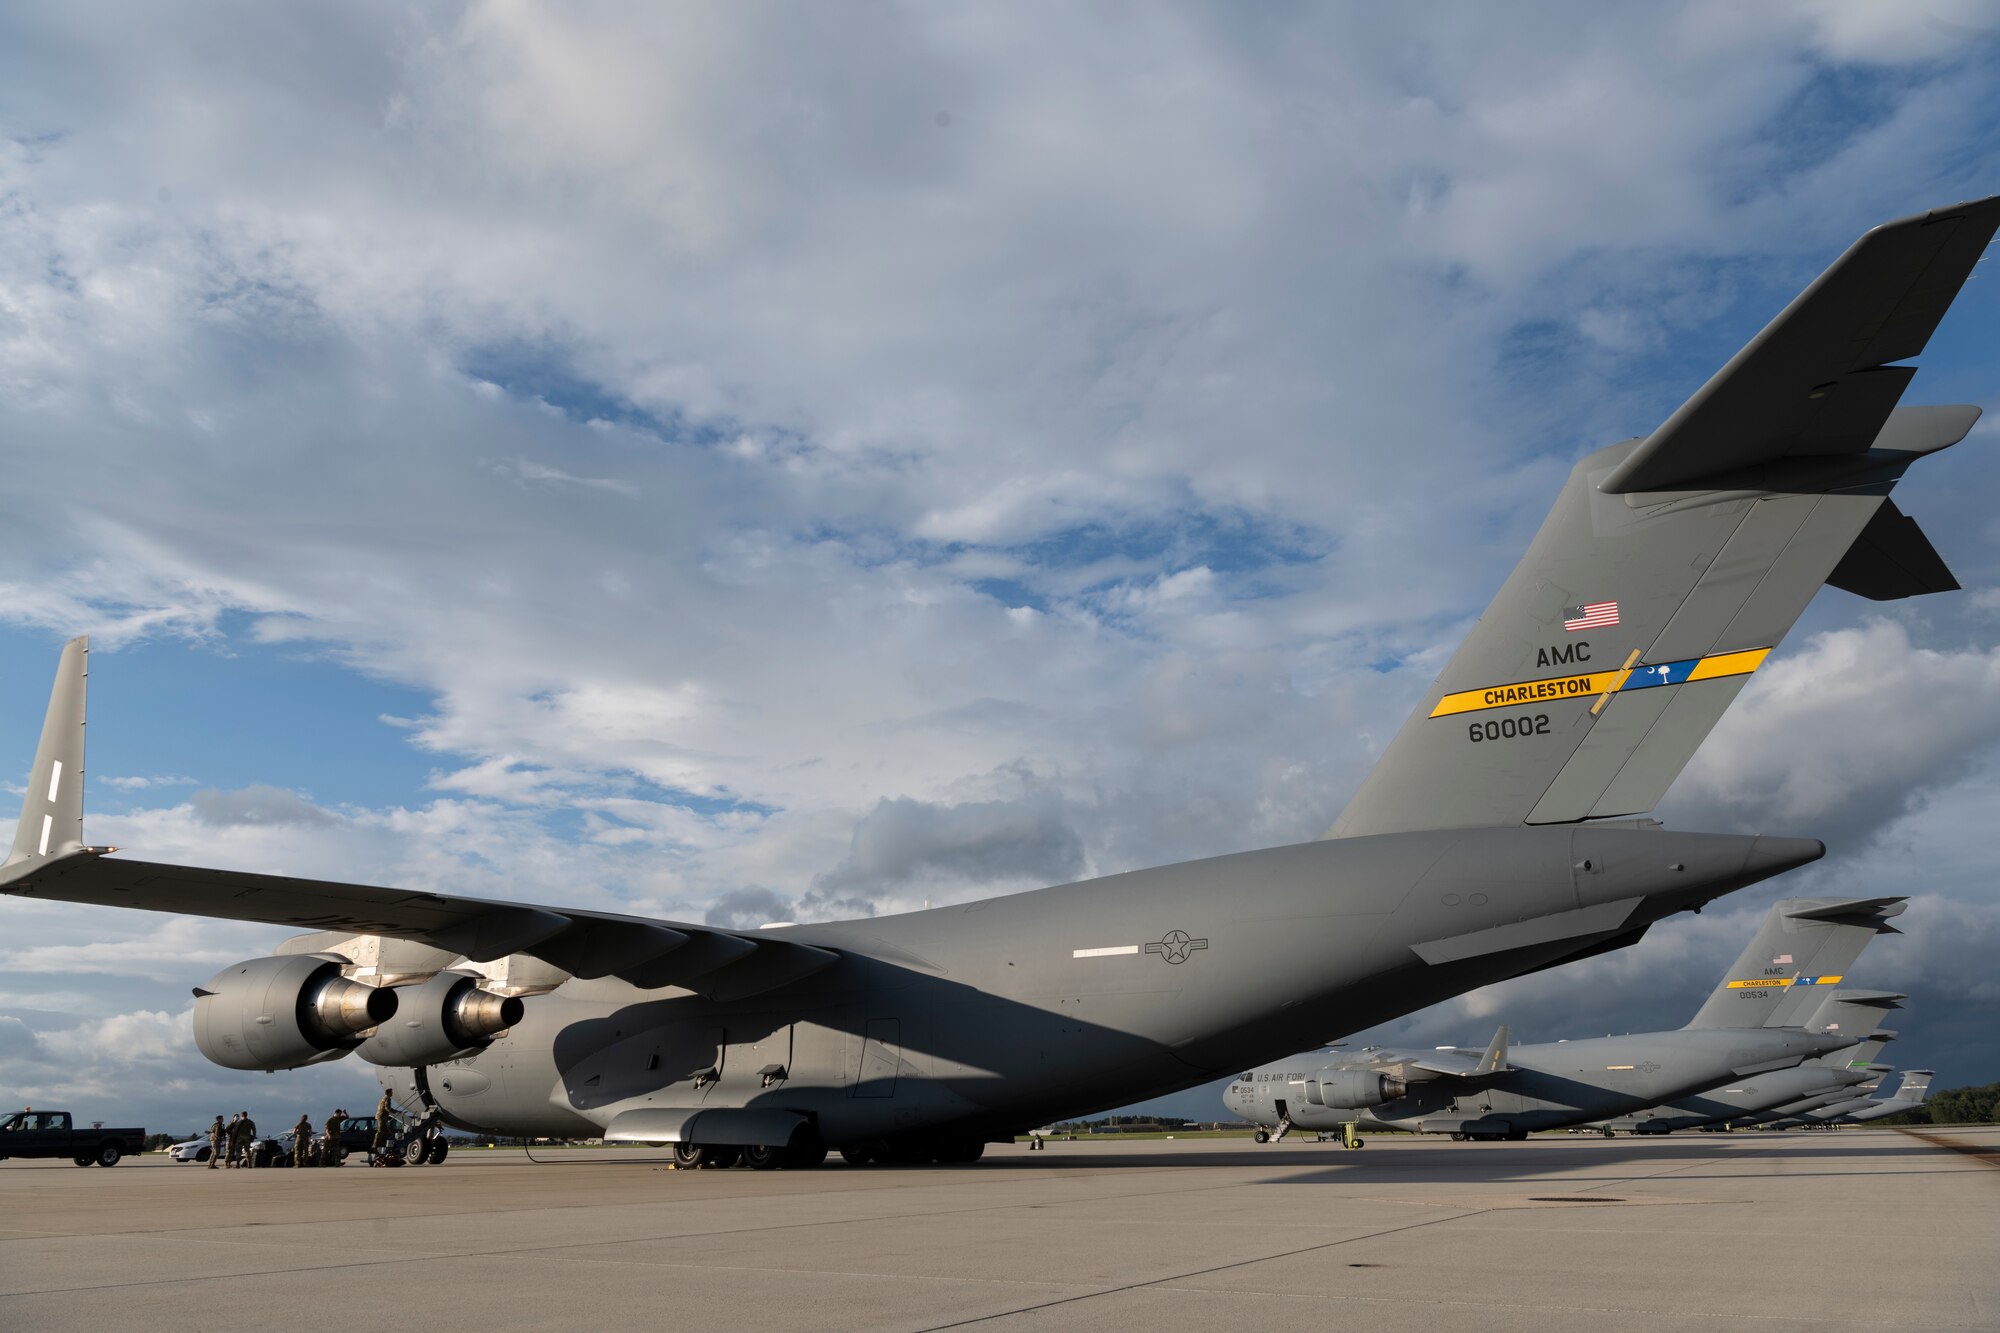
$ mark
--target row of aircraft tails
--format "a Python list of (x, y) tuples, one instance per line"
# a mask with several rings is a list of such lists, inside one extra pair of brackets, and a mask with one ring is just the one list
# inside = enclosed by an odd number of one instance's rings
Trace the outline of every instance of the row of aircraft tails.
[[(1924, 532), (1889, 497), (1904, 472), (1966, 437), (1977, 407), (1900, 405), (1920, 353), (2000, 223), (2000, 197), (1893, 221), (1865, 234), (1651, 434), (1600, 449), (1578, 461), (1527, 553), (1324, 838), (907, 914), (750, 932), (580, 908), (149, 862), (87, 843), (82, 824), (86, 641), (64, 648), (0, 894), (267, 923), (301, 932), (271, 953), (224, 969), (194, 988), (194, 1033), (206, 1057), (231, 1069), (280, 1071), (352, 1055), (374, 1064), (419, 1128), (670, 1143), (686, 1162), (803, 1168), (839, 1149), (851, 1161), (965, 1161), (1029, 1128), (1187, 1089), (1502, 980), (1633, 944), (1658, 921), (1820, 858), (1815, 838), (1670, 831), (1646, 816), (1823, 585), (1883, 601), (1958, 587)], [(1779, 1077), (1856, 1087), (1854, 1063), (1892, 996), (1822, 988), (1790, 970), (1791, 985), (1725, 988), (1685, 1030), (1639, 1037), (1469, 1052), (1365, 1052), (1305, 1077), (1284, 1113), (1409, 1117), (1467, 1134), (1509, 1133), (1579, 1111), (1587, 1123), (1670, 1123)], [(1850, 947), (1886, 920), (1890, 901), (1788, 907), (1751, 952), (1769, 958)], [(1586, 1109), (1586, 1086), (1620, 1093)]]
[(1348, 1147), (1360, 1147), (1362, 1129), (1444, 1133), (1459, 1141), (1520, 1139), (1535, 1131), (1589, 1127), (1603, 1133), (1667, 1134), (1676, 1130), (1867, 1121), (1923, 1104), (1932, 1071), (1907, 1071), (1895, 1098), (1871, 1096), (1894, 1067), (1876, 1062), (1896, 1033), (1883, 1025), (1906, 995), (1850, 986), (1856, 961), (1875, 935), (1897, 933), (1889, 920), (1904, 910), (1903, 898), (1779, 901), (1693, 1018), (1676, 1030), (1512, 1046), (1504, 1024), (1485, 1049), (1321, 1051), (1245, 1073), (1228, 1087), (1223, 1100), (1234, 1116), (1260, 1126), (1259, 1141), (1276, 1141), (1294, 1130), (1339, 1135)]

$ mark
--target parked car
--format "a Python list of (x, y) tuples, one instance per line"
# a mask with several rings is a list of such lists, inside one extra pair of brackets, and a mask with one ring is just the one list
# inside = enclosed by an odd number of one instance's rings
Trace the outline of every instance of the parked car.
[(170, 1145), (166, 1150), (169, 1159), (177, 1163), (192, 1164), (206, 1163), (211, 1155), (211, 1146), (207, 1137), (203, 1136), (198, 1138)]
[(77, 1166), (114, 1166), (125, 1155), (145, 1152), (146, 1131), (142, 1128), (75, 1127), (69, 1111), (24, 1111), (0, 1120), (0, 1158), (70, 1158)]

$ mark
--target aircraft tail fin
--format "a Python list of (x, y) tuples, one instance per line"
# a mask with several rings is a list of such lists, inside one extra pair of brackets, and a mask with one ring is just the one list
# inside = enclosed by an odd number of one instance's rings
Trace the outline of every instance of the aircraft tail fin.
[(1328, 833), (1335, 837), (1441, 828), (1572, 822), (1645, 813), (1657, 804), (1725, 710), (1826, 582), (1878, 599), (1949, 589), (1957, 584), (1915, 524), (1888, 503), (1889, 492), (1911, 464), (1964, 438), (1979, 414), (1978, 407), (1898, 407), (1914, 368), (1884, 363), (1917, 355), (2000, 222), (2000, 196), (1888, 224), (1868, 232), (1649, 437), (1602, 449), (1577, 464), (1530, 548)]
[(80, 636), (67, 642), (61, 655), (39, 743), (29, 777), (21, 814), (5, 867), (30, 866), (80, 850), (83, 803), (85, 699), (88, 668), (88, 637)]
[(1906, 1070), (1893, 1096), (1898, 1100), (1907, 1100), (1920, 1104), (1928, 1102), (1934, 1071), (1929, 1070)]
[(1901, 1007), (1900, 1003), (1907, 995), (1892, 992), (1839, 989), (1829, 993), (1802, 1026), (1810, 1033), (1853, 1038), (1862, 1043), (1876, 1031), (1888, 1012)]
[(1504, 1024), (1498, 1027), (1491, 1042), (1471, 1076), (1478, 1077), (1506, 1071), (1508, 1067), (1509, 1027)]
[(1692, 1029), (1800, 1026), (1829, 993), (1819, 987), (1838, 987), (1869, 941), (1881, 933), (1897, 933), (1888, 921), (1905, 910), (1904, 897), (1833, 900), (1794, 898), (1773, 903), (1755, 935), (1687, 1026)]

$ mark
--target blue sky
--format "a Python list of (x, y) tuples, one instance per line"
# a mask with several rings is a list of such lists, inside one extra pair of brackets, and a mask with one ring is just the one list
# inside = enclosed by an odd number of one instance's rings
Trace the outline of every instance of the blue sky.
[[(1982, 0), (1796, 4), (1269, 11), (1200, 5), (962, 9), (348, 7), (306, 13), (82, 4), (0, 17), (0, 427), (12, 468), (0, 505), (0, 742), (26, 763), (60, 640), (92, 633), (91, 835), (163, 859), (593, 904), (718, 922), (882, 912), (1317, 836), (1518, 556), (1573, 458), (1651, 428), (1865, 227), (2000, 187), (2000, 11)], [(1882, 982), (1913, 993), (1903, 1052), (1955, 1084), (2000, 1078), (2000, 1045), (1975, 1022), (2000, 936), (1982, 823), (2000, 784), (2000, 418), (1899, 489), (1967, 591), (1884, 608), (1826, 592), (1667, 799), (1671, 823), (1826, 836), (1829, 861), (1602, 960), (1465, 997), (1392, 1026), (1393, 1040), (1483, 1041), (1502, 1012), (1521, 1040), (1682, 1021), (1771, 898), (1793, 892), (1916, 892), (1905, 934), (1881, 945)], [(182, 1017), (190, 984), (275, 942), (272, 931), (11, 904), (0, 940), (0, 1093), (83, 1102), (153, 1082), (152, 1118), (202, 1119), (245, 1086), (351, 1098), (364, 1076), (340, 1065), (243, 1085), (198, 1063)], [(1983, 270), (1937, 334), (1907, 401), (1995, 403), (2000, 296)]]

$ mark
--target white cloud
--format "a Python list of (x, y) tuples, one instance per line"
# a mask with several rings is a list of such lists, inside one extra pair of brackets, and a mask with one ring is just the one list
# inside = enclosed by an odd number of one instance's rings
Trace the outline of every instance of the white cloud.
[(1823, 633), (1773, 659), (1748, 686), (1686, 771), (1671, 804), (1690, 827), (1826, 828), (1851, 845), (1912, 807), (1934, 788), (1954, 783), (2000, 739), (2000, 646), (1943, 651), (1916, 646), (1903, 623), (1877, 618), (1857, 627)]

